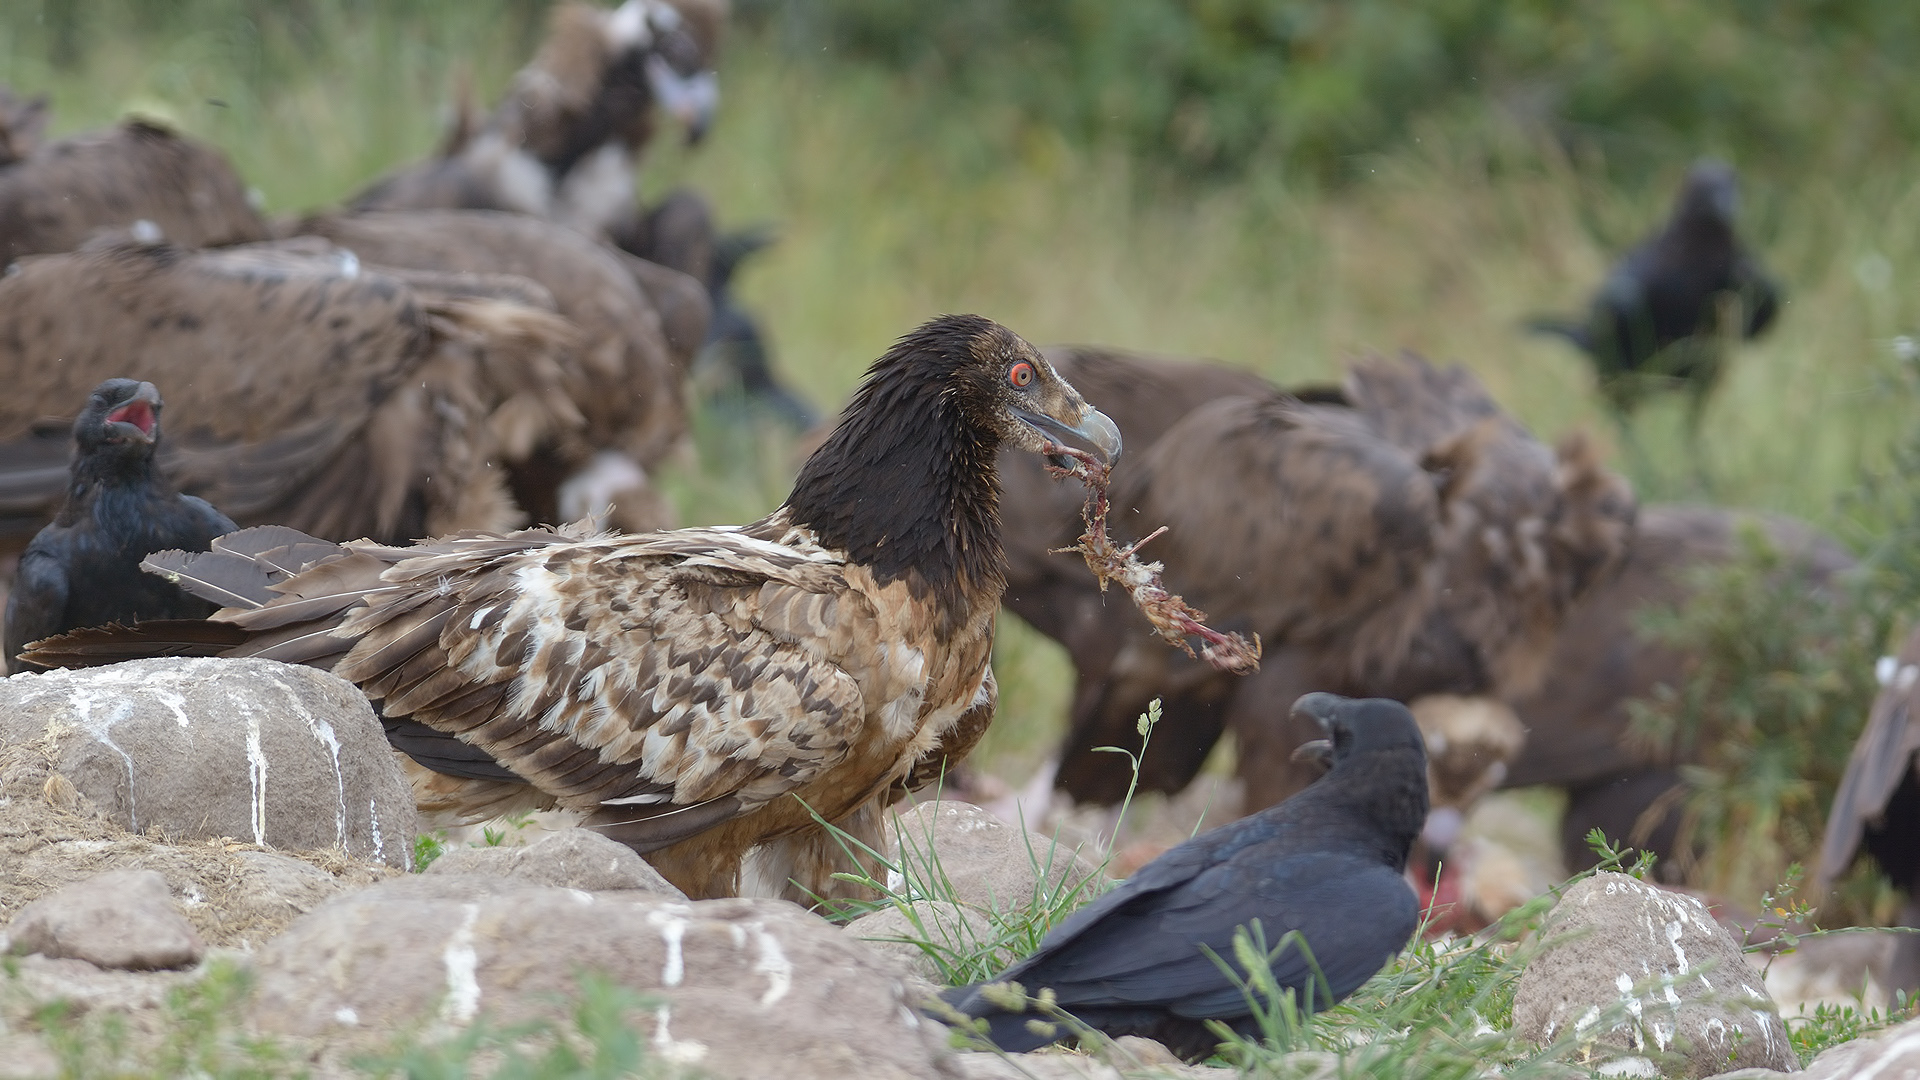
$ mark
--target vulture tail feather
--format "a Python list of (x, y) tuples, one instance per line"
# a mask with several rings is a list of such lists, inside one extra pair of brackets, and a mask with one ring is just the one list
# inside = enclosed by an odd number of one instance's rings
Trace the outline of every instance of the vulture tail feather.
[(90, 667), (152, 657), (220, 656), (246, 641), (249, 633), (237, 626), (206, 620), (152, 620), (128, 626), (117, 624), (81, 629), (30, 643), (22, 653), (21, 660), (45, 668)]

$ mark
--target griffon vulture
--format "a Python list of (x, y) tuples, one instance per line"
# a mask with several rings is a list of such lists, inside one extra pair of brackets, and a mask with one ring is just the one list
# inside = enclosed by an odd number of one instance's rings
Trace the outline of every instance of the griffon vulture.
[(465, 107), (437, 157), (380, 179), (349, 203), (355, 209), (465, 208), (506, 210), (547, 218), (601, 239), (633, 225), (637, 157), (654, 133), (656, 107), (683, 122), (694, 139), (706, 129), (718, 100), (714, 64), (726, 5), (708, 0), (629, 0), (612, 10), (574, 1), (555, 7), (546, 41), (491, 114), (477, 119)]
[[(1601, 468), (1584, 441), (1574, 440), (1555, 453), (1498, 408), (1471, 374), (1408, 357), (1358, 360), (1340, 388), (1216, 399), (1185, 414), (1115, 479), (1114, 528), (1134, 536), (1170, 526), (1144, 553), (1166, 564), (1165, 582), (1224, 628), (1257, 631), (1268, 649), (1260, 675), (1224, 676), (1151, 643), (1143, 625), (1122, 614), (1129, 630), (1068, 636), (1080, 679), (1056, 782), (1078, 800), (1111, 803), (1125, 793), (1126, 760), (1093, 749), (1134, 743), (1134, 720), (1154, 696), (1165, 698), (1168, 719), (1147, 749), (1140, 780), (1148, 790), (1178, 791), (1190, 781), (1230, 718), (1238, 729), (1288, 728), (1275, 687), (1316, 689), (1410, 700), (1431, 693), (1512, 695), (1538, 683), (1560, 622), (1575, 599), (1618, 566), (1633, 530), (1634, 501), (1625, 481)], [(1280, 766), (1291, 791), (1312, 777)], [(1082, 589), (1082, 609), (1094, 603), (1090, 576)]]
[(163, 239), (188, 247), (266, 240), (269, 230), (232, 165), (218, 151), (147, 119), (129, 119), (108, 130), (86, 133), (43, 144), (40, 137), (47, 118), (45, 97), (23, 100), (0, 87), (0, 267), (28, 254), (70, 251), (102, 232), (132, 232), (144, 239)]
[(176, 419), (159, 465), (184, 490), (203, 496), (243, 524), (281, 522), (334, 540), (370, 537), (395, 543), (463, 527), (509, 527), (521, 520), (506, 491), (501, 469), (514, 447), (529, 448), (578, 418), (564, 392), (556, 354), (570, 342), (571, 328), (551, 312), (530, 305), (545, 294), (531, 282), (493, 277), (421, 274), (417, 288), (398, 274), (366, 266), (350, 252), (310, 240), (189, 252), (167, 245), (124, 245), (22, 259), (0, 282), (0, 376), (13, 388), (0, 403), (0, 539), (17, 550), (50, 518), (66, 485), (66, 437), (76, 408), (102, 379), (119, 374), (167, 386)]
[[(660, 502), (645, 477), (679, 443), (687, 428), (682, 372), (685, 364), (676, 362), (654, 293), (636, 284), (621, 253), (562, 226), (522, 215), (488, 211), (432, 210), (315, 215), (300, 223), (297, 231), (335, 242), (370, 263), (440, 272), (489, 271), (532, 279), (550, 292), (559, 313), (579, 331), (574, 346), (561, 356), (564, 393), (585, 422), (555, 430), (529, 453), (518, 455), (508, 473), (514, 497), (535, 523), (556, 523), (614, 507), (609, 523), (632, 532), (661, 527)], [(632, 486), (599, 494), (591, 506), (561, 498), (568, 481), (591, 467), (602, 454), (628, 461)], [(689, 281), (700, 309), (695, 340), (705, 331), (705, 302), (697, 283)]]

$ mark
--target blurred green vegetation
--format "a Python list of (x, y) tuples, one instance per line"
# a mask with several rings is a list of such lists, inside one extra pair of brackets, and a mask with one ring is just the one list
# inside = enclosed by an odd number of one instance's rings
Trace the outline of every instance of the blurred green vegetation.
[[(1500, 401), (1546, 439), (1581, 426), (1618, 445), (1580, 354), (1518, 328), (1530, 313), (1579, 310), (1614, 258), (1664, 217), (1676, 180), (1696, 156), (1719, 153), (1743, 170), (1746, 236), (1788, 290), (1777, 329), (1734, 355), (1701, 432), (1711, 491), (1698, 487), (1675, 401), (1655, 402), (1634, 423), (1643, 458), (1614, 457), (1648, 499), (1702, 498), (1799, 514), (1867, 549), (1890, 535), (1887, 522), (1840, 498), (1869, 475), (1899, 478), (1894, 456), (1915, 411), (1891, 343), (1920, 322), (1920, 83), (1907, 76), (1920, 54), (1920, 6), (1867, 0), (1384, 3), (1262, 0), (883, 3), (878, 0), (736, 0), (737, 25), (721, 61), (721, 118), (702, 147), (655, 146), (642, 183), (649, 198), (679, 183), (706, 191), (726, 224), (776, 223), (781, 241), (741, 270), (737, 292), (765, 323), (778, 361), (804, 393), (831, 410), (896, 336), (938, 311), (978, 310), (1041, 342), (1094, 342), (1229, 360), (1285, 382), (1328, 378), (1354, 352), (1407, 348), (1472, 368)], [(432, 151), (462, 77), (489, 103), (536, 47), (546, 5), (538, 0), (27, 0), (0, 6), (0, 82), (54, 98), (56, 134), (104, 125), (131, 111), (157, 116), (225, 149), (275, 213), (336, 203), (382, 172)], [(797, 460), (782, 438), (731, 435), (703, 418), (693, 454), (662, 477), (688, 523), (747, 520), (778, 502)], [(1008, 620), (997, 657), (1003, 709), (981, 757), (1016, 782), (1053, 737), (1071, 678), (1058, 649)]]
[(1236, 174), (1248, 166), (1276, 166), (1310, 177), (1345, 179), (1365, 170), (1367, 156), (1394, 149), (1432, 120), (1472, 125), (1489, 110), (1551, 135), (1576, 152), (1599, 151), (1643, 175), (1706, 148), (1784, 164), (1815, 155), (1843, 170), (1910, 143), (1920, 130), (1920, 100), (1909, 73), (1920, 59), (1920, 10), (1900, 0), (1427, 0), (1130, 0), (955, 0), (934, 5), (881, 0), (741, 0), (742, 11), (776, 26), (790, 51), (866, 60), (949, 91), (970, 108), (1005, 107), (1087, 146), (1112, 142), (1183, 173)]

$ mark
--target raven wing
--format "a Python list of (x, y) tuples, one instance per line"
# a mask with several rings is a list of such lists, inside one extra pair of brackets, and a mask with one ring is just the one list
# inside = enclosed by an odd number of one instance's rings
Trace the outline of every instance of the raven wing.
[(1313, 852), (1260, 861), (1255, 869), (1246, 857), (1215, 865), (1172, 889), (1143, 891), (1111, 905), (1059, 947), (1048, 945), (1004, 976), (1033, 989), (1052, 987), (1066, 1009), (1154, 1004), (1192, 1018), (1225, 1018), (1247, 1013), (1241, 990), (1223, 974), (1208, 950), (1234, 965), (1233, 939), (1236, 929), (1259, 919), (1269, 949), (1278, 949), (1270, 967), (1279, 986), (1303, 989), (1314, 981), (1314, 968), (1297, 947), (1278, 948), (1284, 935), (1296, 929), (1307, 943), (1336, 1000), (1347, 995), (1373, 975), (1404, 946), (1417, 925), (1417, 901), (1402, 877), (1384, 865), (1345, 853)]

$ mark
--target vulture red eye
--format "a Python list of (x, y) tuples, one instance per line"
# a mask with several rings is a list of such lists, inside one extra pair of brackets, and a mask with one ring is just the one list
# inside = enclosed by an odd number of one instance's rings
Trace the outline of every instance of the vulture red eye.
[(1010, 383), (1017, 388), (1023, 388), (1031, 384), (1036, 374), (1031, 364), (1023, 361), (1016, 364), (1010, 369), (1008, 377)]

